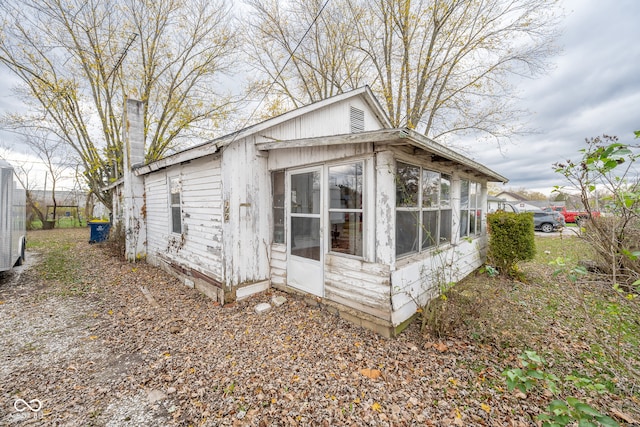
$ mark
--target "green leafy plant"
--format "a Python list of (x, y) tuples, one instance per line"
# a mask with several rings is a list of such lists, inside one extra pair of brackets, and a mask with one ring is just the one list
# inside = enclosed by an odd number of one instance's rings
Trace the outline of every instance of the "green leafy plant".
[[(605, 136), (587, 139), (587, 147), (579, 151), (583, 157), (577, 161), (568, 160), (554, 164), (555, 171), (563, 176), (571, 185), (572, 189), (579, 191), (581, 201), (590, 219), (585, 225), (580, 237), (588, 241), (596, 256), (595, 261), (599, 270), (610, 277), (612, 282), (628, 285), (640, 278), (640, 265), (637, 261), (640, 251), (638, 245), (640, 238), (640, 182), (637, 162), (640, 158), (639, 145), (621, 143), (616, 136)], [(607, 210), (607, 215), (600, 215), (600, 206)], [(559, 192), (562, 187), (556, 187)]]
[(606, 385), (597, 382), (590, 378), (578, 375), (567, 375), (564, 379), (569, 382), (573, 383), (575, 387), (599, 393), (606, 393), (607, 389)]
[(502, 374), (506, 379), (508, 389), (511, 391), (516, 388), (525, 394), (535, 387), (542, 383), (545, 385), (548, 390), (555, 394), (559, 391), (556, 384), (560, 379), (553, 374), (542, 371), (546, 360), (534, 351), (526, 351), (518, 357), (523, 368), (516, 368), (505, 370)]
[(543, 427), (562, 427), (577, 421), (579, 427), (593, 427), (602, 426), (619, 427), (619, 424), (611, 418), (601, 413), (592, 407), (573, 397), (567, 397), (566, 402), (562, 400), (554, 400), (548, 405), (546, 414), (541, 414), (536, 417), (538, 421), (542, 421)]
[(586, 267), (582, 265), (570, 265), (570, 258), (561, 257), (557, 257), (557, 258), (549, 262), (549, 264), (558, 267), (553, 273), (554, 277), (563, 274), (572, 282), (574, 283), (578, 280), (580, 276), (584, 276), (588, 274)]
[(490, 265), (487, 264), (480, 269), (480, 273), (485, 273), (490, 277), (495, 277), (500, 274), (499, 273), (498, 270), (494, 267)]
[[(555, 399), (549, 403), (546, 409), (546, 413), (538, 415), (536, 419), (542, 422), (543, 427), (562, 427), (577, 422), (578, 427), (620, 426), (615, 420), (601, 413), (589, 405), (573, 397), (567, 397), (566, 400)], [(545, 359), (534, 351), (526, 351), (519, 356), (522, 368), (506, 369), (502, 374), (506, 379), (508, 389), (511, 391), (517, 388), (520, 392), (526, 393), (537, 387), (542, 387), (557, 396), (560, 391), (557, 385), (561, 380), (553, 374), (544, 371)], [(575, 387), (591, 390), (601, 393), (606, 392), (606, 387), (586, 377), (575, 375), (565, 376), (566, 381), (572, 382)]]

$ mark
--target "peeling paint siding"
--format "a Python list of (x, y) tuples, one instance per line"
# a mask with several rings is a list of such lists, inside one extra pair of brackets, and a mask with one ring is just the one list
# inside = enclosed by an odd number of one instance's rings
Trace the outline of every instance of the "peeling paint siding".
[(169, 223), (168, 186), (165, 172), (150, 175), (145, 178), (145, 190), (147, 197), (147, 250), (148, 258), (152, 260), (155, 253), (159, 251), (165, 251), (169, 232)]
[(228, 203), (229, 219), (224, 224), (225, 269), (228, 283), (230, 287), (269, 279), (269, 260), (270, 230), (269, 226), (271, 213), (270, 177), (267, 167), (267, 157), (258, 154), (252, 137), (250, 141), (238, 140), (225, 147), (221, 165), (224, 185), (223, 192), (224, 203)]
[(459, 245), (450, 247), (444, 251), (437, 254), (425, 254), (423, 259), (403, 265), (391, 273), (391, 287), (393, 291), (391, 301), (393, 311), (392, 318), (392, 325), (397, 326), (412, 316), (417, 309), (416, 301), (423, 305), (430, 299), (437, 297), (440, 293), (440, 286), (452, 282), (458, 282), (484, 264), (483, 254), (487, 240), (486, 236), (481, 236), (470, 242), (462, 240)]
[(390, 280), (389, 267), (385, 265), (365, 262), (361, 260), (330, 254), (326, 254), (325, 259), (325, 298), (366, 313), (387, 321), (390, 320), (389, 292)]
[(365, 102), (360, 98), (352, 98), (342, 102), (330, 105), (315, 111), (311, 114), (306, 115), (293, 119), (274, 127), (261, 132), (262, 138), (258, 138), (258, 142), (262, 142), (272, 140), (288, 140), (315, 137), (327, 135), (336, 135), (347, 134), (351, 132), (350, 113), (350, 105), (364, 111), (364, 117), (365, 131), (382, 129), (383, 127)]
[(376, 201), (375, 218), (376, 242), (375, 240), (376, 260), (377, 263), (389, 265), (393, 267), (395, 253), (394, 249), (395, 245), (395, 161), (392, 153), (388, 151), (376, 153), (375, 176), (375, 182), (376, 188), (375, 195)]
[[(220, 157), (209, 156), (184, 165), (177, 165), (162, 172), (150, 175), (146, 178), (148, 228), (149, 232), (148, 248), (151, 258), (157, 253), (170, 258), (180, 265), (185, 265), (206, 273), (219, 282), (224, 283), (225, 279), (223, 262), (224, 256), (222, 237), (223, 208)], [(167, 250), (168, 241), (174, 236), (170, 233), (170, 217), (168, 187), (168, 177), (180, 176), (182, 187), (181, 199), (184, 233), (184, 242), (180, 248)]]
[(271, 244), (271, 256), (270, 261), (271, 273), (270, 275), (272, 284), (277, 286), (278, 285), (282, 286), (286, 285), (287, 271), (287, 258), (286, 251), (287, 247), (283, 244)]
[(304, 166), (327, 162), (333, 162), (338, 161), (367, 154), (372, 152), (372, 145), (368, 143), (345, 146), (325, 146), (298, 148), (274, 150), (269, 153), (268, 166), (268, 170), (279, 170)]

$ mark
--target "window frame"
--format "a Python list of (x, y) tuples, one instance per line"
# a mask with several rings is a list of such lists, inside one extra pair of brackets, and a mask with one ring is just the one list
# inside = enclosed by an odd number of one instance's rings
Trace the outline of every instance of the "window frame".
[[(396, 218), (396, 225), (395, 258), (399, 259), (413, 255), (432, 251), (442, 246), (451, 244), (453, 224), (451, 200), (451, 188), (452, 178), (451, 174), (423, 166), (416, 165), (402, 161), (396, 161), (396, 204), (395, 208)], [(398, 253), (399, 217), (399, 213), (406, 217), (406, 213), (412, 214), (415, 220), (415, 231), (414, 243), (408, 251)], [(398, 196), (402, 191), (398, 178), (398, 171), (401, 167), (417, 169), (417, 186), (415, 194), (408, 194), (402, 201), (398, 200)], [(425, 236), (427, 228), (435, 231), (436, 236), (429, 241)], [(431, 183), (432, 188), (437, 188), (437, 193), (433, 191), (427, 193), (425, 185)], [(443, 221), (449, 218), (448, 231), (443, 233)], [(425, 220), (427, 215), (433, 215), (433, 221), (429, 226)], [(442, 188), (448, 182), (448, 190), (445, 194)], [(408, 223), (411, 229), (414, 224)], [(434, 203), (426, 203), (427, 199)], [(446, 240), (442, 240), (442, 236), (446, 236)], [(437, 187), (432, 185), (437, 181)], [(444, 217), (442, 212), (447, 213)], [(425, 180), (429, 176), (433, 177)], [(437, 180), (433, 178), (437, 176)]]
[[(360, 259), (364, 259), (365, 255), (366, 238), (365, 234), (367, 229), (366, 224), (366, 190), (367, 186), (366, 179), (366, 164), (364, 159), (328, 164), (326, 166), (326, 198), (327, 196), (326, 210), (327, 240), (328, 254), (344, 256)], [(331, 208), (332, 201), (331, 186), (331, 169), (346, 166), (352, 166), (355, 165), (360, 165), (360, 195), (359, 208)], [(332, 214), (351, 214), (360, 215), (360, 221), (361, 229), (359, 235), (360, 245), (360, 253), (355, 254), (334, 250), (333, 246), (332, 235), (333, 231), (331, 220)]]
[[(483, 210), (481, 206), (481, 199), (482, 183), (468, 179), (460, 179), (460, 185), (461, 193), (459, 238), (474, 238), (480, 236), (482, 233), (482, 220)], [(463, 193), (464, 183), (468, 184), (468, 190), (466, 206), (463, 206)]]
[[(181, 235), (184, 230), (184, 226), (182, 213), (183, 193), (181, 180), (179, 175), (168, 177), (168, 195), (169, 213), (170, 219), (169, 224), (170, 230), (170, 234), (175, 235)], [(175, 214), (176, 213), (175, 208), (178, 208), (180, 231), (175, 230), (176, 221)], [(176, 204), (173, 195), (178, 193), (179, 200)], [(178, 189), (177, 193), (174, 193), (174, 189)], [(176, 184), (174, 187), (174, 181)]]
[[(286, 189), (287, 176), (285, 170), (277, 170), (271, 172), (272, 198), (272, 216), (273, 222), (271, 231), (272, 235), (272, 242), (276, 244), (287, 244), (287, 229), (286, 225), (287, 221), (286, 200), (287, 187)], [(281, 187), (282, 193), (277, 193), (278, 190), (276, 180), (282, 180), (278, 183)], [(280, 218), (281, 222), (277, 222)]]

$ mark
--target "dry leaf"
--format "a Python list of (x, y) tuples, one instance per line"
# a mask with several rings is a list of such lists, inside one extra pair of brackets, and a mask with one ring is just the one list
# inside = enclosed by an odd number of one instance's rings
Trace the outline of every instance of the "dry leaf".
[(381, 406), (378, 402), (374, 402), (371, 407), (371, 409), (377, 412), (380, 412), (381, 410)]
[(439, 343), (434, 346), (438, 351), (442, 352), (446, 352), (448, 349), (447, 345), (443, 343)]
[(360, 373), (365, 376), (372, 379), (376, 379), (380, 377), (381, 375), (381, 371), (374, 369), (365, 368), (360, 370)]
[(619, 411), (614, 408), (610, 408), (610, 413), (615, 417), (621, 419), (627, 423), (634, 425), (639, 424), (640, 422), (632, 417), (632, 416)]

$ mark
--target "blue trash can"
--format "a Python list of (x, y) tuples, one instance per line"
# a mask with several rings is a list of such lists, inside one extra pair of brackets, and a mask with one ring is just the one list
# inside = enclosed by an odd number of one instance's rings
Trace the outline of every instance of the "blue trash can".
[(89, 243), (96, 243), (105, 241), (108, 237), (111, 225), (111, 222), (99, 221), (89, 221), (88, 224), (90, 227), (90, 238)]

